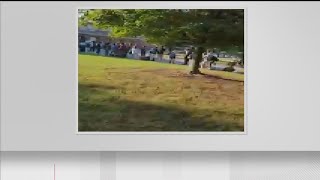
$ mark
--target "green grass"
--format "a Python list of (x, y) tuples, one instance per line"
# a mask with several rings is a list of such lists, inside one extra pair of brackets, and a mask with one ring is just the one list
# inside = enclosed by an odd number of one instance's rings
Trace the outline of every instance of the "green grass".
[(220, 71), (200, 70), (207, 75), (188, 75), (188, 66), (180, 65), (176, 65), (154, 62), (95, 56), (89, 55), (79, 55), (79, 64), (78, 68), (79, 76), (79, 131), (243, 131), (244, 127), (244, 76), (241, 74)]

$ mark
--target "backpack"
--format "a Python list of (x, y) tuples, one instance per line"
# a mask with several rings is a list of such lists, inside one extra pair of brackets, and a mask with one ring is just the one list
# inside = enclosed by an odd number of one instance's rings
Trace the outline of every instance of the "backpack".
[(171, 58), (175, 58), (176, 54), (175, 56), (175, 53), (170, 53), (169, 57)]

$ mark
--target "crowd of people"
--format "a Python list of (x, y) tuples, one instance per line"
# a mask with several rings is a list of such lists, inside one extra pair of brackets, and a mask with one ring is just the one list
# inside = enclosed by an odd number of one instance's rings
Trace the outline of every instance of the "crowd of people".
[[(168, 48), (161, 46), (160, 48), (156, 47), (138, 46), (137, 44), (120, 42), (116, 43), (112, 42), (99, 42), (91, 41), (89, 42), (79, 42), (79, 52), (92, 53), (105, 56), (123, 57), (133, 59), (145, 60), (156, 61), (165, 61), (164, 56), (166, 54), (170, 63), (175, 64), (176, 56), (176, 52), (172, 48)], [(200, 68), (210, 67), (218, 61), (219, 61), (217, 53), (213, 50), (208, 49), (203, 55), (202, 61), (200, 63)], [(184, 65), (188, 65), (190, 60), (196, 58), (196, 53), (194, 47), (186, 48), (183, 63)]]
[[(155, 47), (151, 47), (143, 46), (139, 47), (138, 45), (130, 43), (123, 43), (117, 42), (119, 43), (105, 42), (98, 42), (92, 41), (90, 42), (79, 42), (79, 52), (94, 53), (101, 55), (107, 56), (124, 57), (135, 59), (148, 60), (153, 61), (157, 60), (162, 61), (164, 60), (164, 55), (167, 49), (163, 46), (159, 47), (161, 48)], [(175, 62), (176, 54), (170, 47), (167, 52), (169, 56), (169, 60), (170, 64)]]

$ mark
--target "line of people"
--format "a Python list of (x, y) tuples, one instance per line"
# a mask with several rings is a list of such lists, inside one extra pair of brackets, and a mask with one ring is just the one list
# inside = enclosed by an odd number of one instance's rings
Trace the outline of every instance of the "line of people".
[(79, 45), (79, 51), (81, 52), (92, 53), (101, 54), (107, 56), (112, 56), (125, 57), (132, 46), (132, 44), (123, 43), (99, 42), (92, 41), (90, 42), (80, 42)]
[[(92, 42), (79, 42), (79, 51), (82, 52), (90, 53), (94, 53), (106, 56), (125, 57), (133, 59), (148, 60), (153, 61), (157, 60), (160, 61), (164, 61), (164, 54), (166, 50), (165, 46), (161, 46), (161, 48), (155, 47), (151, 48), (144, 46), (140, 47), (140, 48), (136, 45), (125, 43), (120, 43), (100, 42), (98, 43), (94, 41), (90, 41)], [(169, 63), (175, 63), (176, 54), (170, 47), (169, 50), (169, 54), (168, 52), (169, 58)]]
[[(163, 56), (164, 58), (164, 54), (166, 50), (167, 49), (163, 46), (162, 45), (160, 49), (158, 49), (158, 47), (151, 48), (151, 50), (149, 52), (149, 60), (154, 61), (157, 59), (160, 61), (163, 61), (164, 60)], [(169, 63), (175, 64), (173, 63), (175, 63), (176, 55), (175, 51), (173, 51), (170, 47), (168, 50), (169, 54), (168, 52), (169, 58)]]

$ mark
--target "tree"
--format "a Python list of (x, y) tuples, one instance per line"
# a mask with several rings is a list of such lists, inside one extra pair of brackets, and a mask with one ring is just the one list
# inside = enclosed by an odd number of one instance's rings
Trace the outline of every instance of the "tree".
[(116, 37), (133, 36), (144, 36), (148, 42), (169, 46), (177, 46), (187, 44), (191, 44), (196, 47), (196, 58), (191, 72), (195, 74), (200, 73), (199, 68), (199, 64), (202, 58), (202, 54), (206, 48), (217, 47), (221, 48), (237, 46), (243, 48), (244, 44), (244, 13), (243, 9), (186, 9), (183, 10), (179, 9), (127, 9), (123, 10), (105, 9), (100, 9), (96, 10), (88, 10), (79, 19), (79, 23), (84, 24), (90, 21), (97, 27), (105, 29), (111, 29), (113, 34), (112, 35)]

